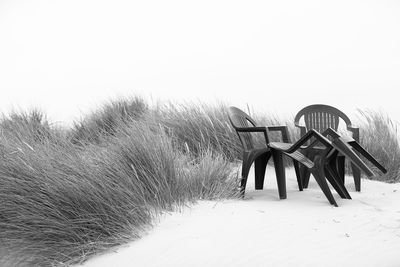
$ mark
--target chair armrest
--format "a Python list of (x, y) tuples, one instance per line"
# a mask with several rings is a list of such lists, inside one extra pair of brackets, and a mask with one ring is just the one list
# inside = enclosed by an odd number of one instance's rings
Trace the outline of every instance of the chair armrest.
[(267, 131), (267, 127), (238, 127), (235, 129), (239, 132), (262, 132)]
[(310, 139), (313, 137), (317, 139), (319, 141), (324, 145), (329, 148), (333, 147), (332, 146), (332, 143), (325, 137), (313, 129), (309, 131), (303, 136), (295, 143), (288, 149), (284, 150), (283, 151), (287, 153), (291, 153), (297, 150), (298, 149), (305, 143)]
[(260, 132), (264, 133), (264, 137), (266, 141), (266, 144), (270, 143), (269, 142), (269, 138), (268, 134), (267, 127), (261, 126), (263, 127), (239, 127), (235, 128), (237, 132)]
[[(341, 137), (335, 130), (330, 127), (329, 128), (325, 130), (325, 131), (321, 133), (322, 136), (327, 137), (329, 136), (333, 138), (333, 139), (337, 139)], [(320, 140), (315, 140), (306, 148), (311, 148), (315, 146), (319, 141)]]
[[(340, 140), (340, 141), (348, 143), (348, 142), (355, 141), (355, 139), (351, 137), (346, 136), (342, 136), (338, 133), (333, 128), (329, 127), (329, 128), (325, 130), (325, 131), (321, 133), (324, 137), (332, 137), (335, 142), (337, 141), (335, 140)], [(318, 144), (318, 139), (311, 144), (310, 143), (309, 147), (313, 147), (317, 142)]]
[(341, 137), (335, 130), (330, 127), (327, 129), (322, 133), (321, 133), (324, 137), (331, 136), (333, 138), (337, 138)]
[(281, 132), (282, 140), (285, 143), (291, 143), (291, 140), (287, 126), (269, 126), (267, 127), (269, 131), (279, 131)]

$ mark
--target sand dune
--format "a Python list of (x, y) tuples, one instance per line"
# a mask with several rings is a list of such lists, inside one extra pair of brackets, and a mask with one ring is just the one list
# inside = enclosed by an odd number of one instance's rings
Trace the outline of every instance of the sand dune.
[(335, 193), (339, 208), (331, 207), (314, 180), (310, 182), (310, 187), (302, 192), (298, 191), (293, 170), (288, 170), (287, 179), (288, 199), (279, 201), (273, 168), (267, 168), (266, 189), (255, 192), (251, 177), (244, 200), (229, 200), (217, 202), (203, 201), (180, 212), (165, 214), (151, 231), (141, 239), (102, 255), (96, 256), (80, 266), (88, 267), (129, 266), (336, 266), (400, 266), (400, 184), (389, 184), (362, 179), (362, 193), (354, 192), (352, 178), (348, 177), (347, 181), (352, 200), (343, 200)]

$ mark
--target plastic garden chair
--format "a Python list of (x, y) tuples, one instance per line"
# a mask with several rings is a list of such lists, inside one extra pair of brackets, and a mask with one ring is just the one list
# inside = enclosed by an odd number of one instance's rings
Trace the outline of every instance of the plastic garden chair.
[[(343, 198), (350, 198), (349, 194), (337, 175), (334, 170), (330, 171), (331, 162), (336, 161), (336, 154), (332, 142), (316, 131), (312, 130), (303, 135), (300, 140), (293, 144), (286, 142), (269, 142), (269, 131), (281, 131), (283, 141), (289, 141), (290, 139), (286, 126), (257, 127), (255, 121), (243, 111), (235, 107), (229, 107), (229, 119), (233, 127), (236, 131), (241, 142), (243, 149), (242, 177), (240, 187), (242, 195), (244, 194), (247, 179), (251, 165), (255, 162), (255, 183), (256, 189), (262, 189), (264, 180), (265, 168), (270, 157), (272, 156), (275, 170), (279, 194), (280, 198), (284, 200), (287, 196), (286, 191), (286, 186), (285, 169), (283, 161), (283, 155), (288, 156), (294, 160), (297, 179), (300, 191), (302, 187), (300, 174), (298, 168), (298, 164), (302, 165), (312, 174), (331, 205), (338, 206), (331, 192), (325, 177), (325, 170), (329, 171), (328, 179), (338, 193)], [(319, 149), (320, 154), (314, 154), (312, 160), (305, 155), (309, 148), (303, 146), (311, 139), (318, 140), (326, 149)], [(253, 141), (252, 133), (263, 133), (265, 140), (265, 144), (257, 148)], [(310, 149), (314, 149), (314, 143), (312, 143)]]
[[(331, 127), (335, 131), (337, 131), (339, 125), (339, 121), (342, 120), (346, 125), (347, 130), (352, 133), (352, 138), (358, 145), (359, 139), (359, 128), (352, 125), (350, 119), (341, 111), (329, 105), (315, 104), (306, 107), (299, 111), (295, 117), (295, 126), (300, 128), (300, 135), (303, 136), (308, 131), (312, 129), (322, 133)], [(354, 179), (356, 192), (361, 190), (361, 170), (355, 166), (352, 162), (351, 167)], [(345, 165), (345, 156), (338, 154), (336, 164), (337, 171), (344, 183)], [(308, 187), (310, 173), (306, 171), (302, 170), (302, 176), (304, 189)], [(312, 159), (318, 151), (318, 146), (313, 150), (309, 151), (308, 156)], [(300, 125), (300, 119), (303, 118), (305, 125)]]
[[(263, 189), (266, 165), (267, 165), (268, 161), (272, 155), (271, 149), (267, 146), (269, 138), (267, 131), (267, 127), (257, 127), (255, 121), (243, 111), (235, 107), (229, 107), (229, 119), (233, 127), (236, 131), (243, 148), (242, 159), (243, 162), (242, 167), (242, 177), (240, 187), (241, 193), (244, 194), (248, 175), (252, 164), (254, 163), (255, 167), (255, 189)], [(266, 142), (257, 146), (254, 142), (252, 133), (263, 133)], [(280, 131), (282, 135), (283, 140), (287, 142), (289, 141), (285, 130), (286, 126), (276, 126), (272, 127), (269, 127), (269, 130)], [(286, 198), (286, 194), (282, 188), (281, 184), (281, 180), (278, 179), (278, 186), (280, 198), (282, 199)], [(300, 175), (299, 176), (299, 190), (303, 189), (301, 182)]]

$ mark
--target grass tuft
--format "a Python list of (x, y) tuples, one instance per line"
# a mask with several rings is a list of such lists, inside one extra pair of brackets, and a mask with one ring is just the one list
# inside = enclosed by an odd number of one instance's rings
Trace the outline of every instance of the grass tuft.
[(360, 141), (361, 145), (383, 165), (388, 170), (388, 174), (382, 174), (375, 166), (371, 165), (370, 166), (377, 175), (371, 178), (373, 179), (388, 182), (400, 182), (399, 174), (400, 166), (400, 156), (399, 135), (397, 131), (397, 123), (391, 120), (388, 115), (381, 111), (379, 112), (368, 110), (365, 111), (359, 110), (363, 120), (360, 129)]
[(144, 99), (138, 96), (126, 99), (120, 99), (111, 101), (102, 107), (101, 109), (94, 112), (79, 122), (74, 124), (74, 128), (70, 137), (73, 143), (79, 144), (80, 143), (99, 143), (104, 136), (114, 135), (119, 127), (123, 127), (133, 120), (137, 120), (147, 113), (149, 108)]
[(8, 116), (4, 116), (0, 121), (0, 130), (1, 136), (6, 137), (10, 139), (17, 140), (23, 140), (27, 141), (40, 142), (48, 140), (55, 132), (50, 128), (50, 124), (47, 119), (43, 112), (37, 109), (33, 109), (27, 112), (22, 112), (18, 113), (14, 112)]
[(241, 154), (241, 148), (239, 140), (228, 119), (228, 108), (225, 104), (209, 105), (203, 103), (193, 104), (194, 103), (175, 105), (170, 102), (157, 108), (153, 116), (157, 121), (157, 123), (163, 126), (170, 135), (174, 137), (178, 149), (196, 156), (200, 155), (205, 150), (209, 150), (218, 153), (228, 159), (233, 160), (239, 158)]

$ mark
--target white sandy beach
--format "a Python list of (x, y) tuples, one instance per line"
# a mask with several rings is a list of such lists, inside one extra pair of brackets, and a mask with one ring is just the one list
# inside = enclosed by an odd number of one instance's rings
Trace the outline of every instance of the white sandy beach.
[(347, 177), (348, 188), (353, 200), (343, 200), (334, 192), (339, 208), (331, 206), (314, 180), (311, 180), (309, 188), (302, 192), (298, 191), (293, 169), (287, 170), (287, 183), (288, 197), (285, 201), (278, 198), (274, 170), (268, 166), (265, 189), (261, 191), (254, 191), (254, 178), (250, 176), (244, 200), (203, 201), (180, 212), (165, 214), (152, 230), (141, 239), (104, 254), (96, 256), (84, 263), (81, 267), (168, 266), (348, 266), (392, 266), (400, 266), (400, 184), (390, 184), (362, 179), (362, 193), (355, 192), (352, 177)]

